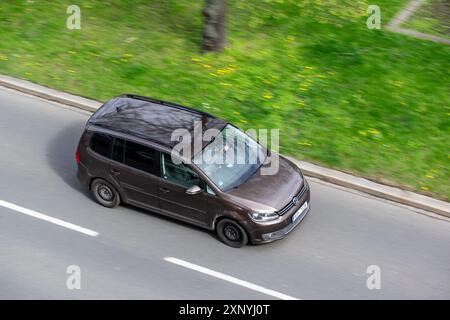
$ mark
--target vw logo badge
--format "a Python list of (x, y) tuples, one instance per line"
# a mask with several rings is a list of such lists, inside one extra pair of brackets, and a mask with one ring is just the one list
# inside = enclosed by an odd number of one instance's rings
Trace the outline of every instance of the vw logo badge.
[(293, 197), (292, 201), (295, 206), (297, 204), (299, 200), (298, 197)]

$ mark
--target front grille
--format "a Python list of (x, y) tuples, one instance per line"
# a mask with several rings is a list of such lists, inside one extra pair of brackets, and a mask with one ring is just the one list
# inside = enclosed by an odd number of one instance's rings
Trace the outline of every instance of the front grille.
[[(294, 204), (293, 199), (291, 199), (288, 204), (277, 212), (278, 214), (278, 215), (282, 216), (283, 215), (293, 208), (296, 204)], [(298, 199), (299, 199), (303, 196), (307, 189), (307, 184), (304, 182), (301, 189), (300, 190), (294, 197), (295, 197)]]

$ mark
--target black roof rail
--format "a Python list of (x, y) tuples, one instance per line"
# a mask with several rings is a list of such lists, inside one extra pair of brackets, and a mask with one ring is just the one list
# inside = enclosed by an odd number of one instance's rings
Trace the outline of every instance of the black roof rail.
[(168, 146), (163, 144), (159, 141), (154, 139), (152, 139), (147, 136), (134, 131), (128, 130), (121, 128), (116, 128), (105, 125), (101, 123), (95, 123), (92, 125), (99, 127), (109, 130), (114, 131), (120, 132), (132, 136), (146, 140), (155, 144), (163, 145), (167, 147)]
[(166, 106), (176, 108), (187, 111), (208, 116), (212, 118), (217, 118), (215, 116), (205, 112), (196, 109), (173, 103), (162, 100), (157, 99), (144, 96), (142, 96), (135, 94), (126, 93), (126, 94), (119, 95), (117, 98), (121, 97), (125, 97), (140, 100), (149, 102)]

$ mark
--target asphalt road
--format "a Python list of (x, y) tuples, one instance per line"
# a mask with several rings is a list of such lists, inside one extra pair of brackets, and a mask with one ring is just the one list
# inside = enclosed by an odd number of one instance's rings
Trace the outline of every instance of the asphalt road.
[[(299, 227), (283, 240), (269, 244), (235, 249), (225, 246), (210, 232), (151, 213), (130, 207), (121, 206), (112, 210), (97, 205), (77, 181), (74, 152), (88, 115), (77, 111), (0, 88), (0, 200), (98, 232), (98, 236), (90, 236), (0, 205), (0, 299), (110, 299), (273, 299), (278, 298), (263, 290), (254, 290), (247, 283), (300, 299), (450, 299), (450, 222), (436, 219), (388, 202), (311, 180), (312, 210)], [(168, 262), (165, 257), (173, 257), (245, 281), (244, 285)], [(366, 285), (368, 265), (378, 265), (381, 271), (381, 289), (369, 290)], [(75, 264), (81, 268), (81, 289), (68, 290), (66, 268)]]

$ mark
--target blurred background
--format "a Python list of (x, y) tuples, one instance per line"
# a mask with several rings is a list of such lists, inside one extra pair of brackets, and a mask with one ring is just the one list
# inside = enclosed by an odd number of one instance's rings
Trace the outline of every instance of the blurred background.
[[(135, 93), (191, 106), (224, 118), (244, 129), (280, 128), (281, 153), (445, 200), (450, 200), (450, 138), (450, 45), (387, 31), (384, 27), (410, 1), (404, 0), (381, 0), (373, 1), (347, 0), (226, 0), (224, 47), (205, 48), (204, 23), (206, 0), (165, 0), (53, 1), (9, 0), (0, 2), (0, 73), (28, 80), (57, 89), (103, 101), (122, 93)], [(401, 27), (445, 38), (450, 38), (450, 0), (428, 0)], [(67, 29), (67, 8), (71, 5), (79, 5), (81, 16), (80, 29)], [(382, 29), (368, 29), (368, 5), (379, 5)]]

